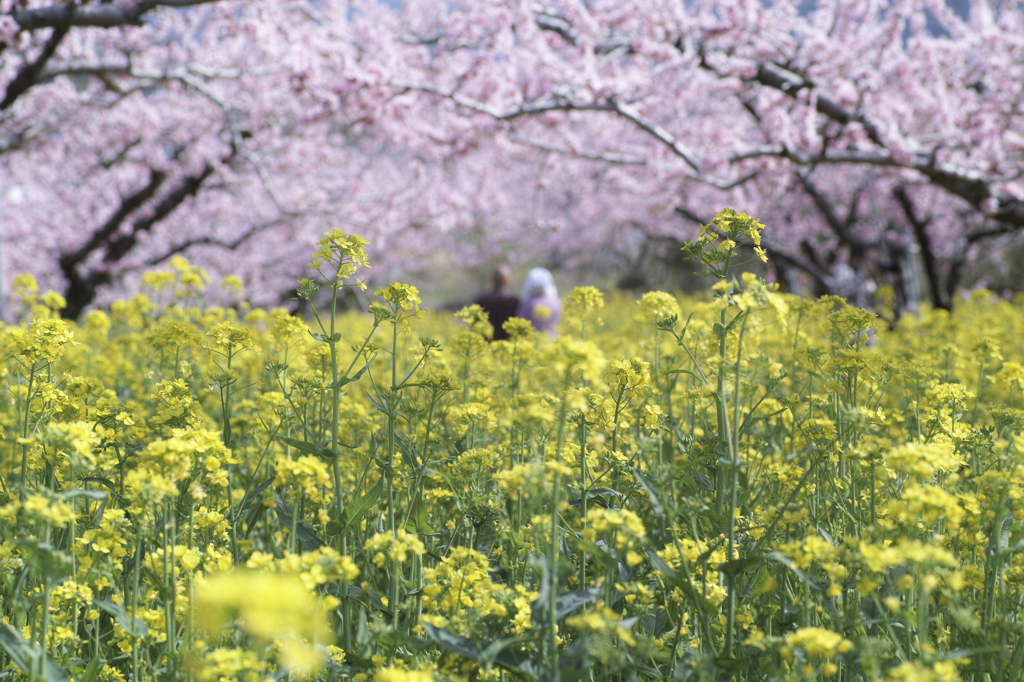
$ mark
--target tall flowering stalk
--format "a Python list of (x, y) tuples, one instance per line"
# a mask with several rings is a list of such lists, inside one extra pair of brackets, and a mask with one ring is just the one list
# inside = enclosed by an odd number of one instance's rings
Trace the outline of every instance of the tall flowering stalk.
[[(376, 301), (370, 306), (377, 324), (386, 321), (392, 325), (390, 375), (390, 387), (379, 393), (387, 418), (387, 460), (383, 472), (386, 482), (386, 513), (388, 529), (393, 538), (398, 539), (394, 490), (394, 472), (397, 437), (396, 426), (400, 396), (405, 382), (399, 383), (398, 373), (399, 333), (408, 328), (408, 319), (416, 316), (420, 302), (417, 287), (396, 282), (378, 290), (375, 294), (383, 298), (384, 304)], [(401, 563), (397, 558), (392, 558), (390, 569), (388, 606), (392, 613), (394, 625), (399, 622), (400, 606), (398, 597)], [(426, 351), (420, 361), (421, 362), (428, 356)]]
[[(370, 267), (365, 249), (366, 240), (359, 236), (338, 230), (325, 233), (317, 243), (318, 248), (309, 266), (317, 271), (330, 290), (331, 300), (327, 325), (323, 320), (312, 299), (321, 286), (309, 279), (301, 280), (297, 291), (298, 297), (309, 302), (320, 332), (312, 334), (313, 338), (327, 344), (330, 350), (331, 385), (330, 446), (328, 454), (331, 461), (334, 489), (334, 511), (339, 522), (343, 522), (345, 514), (345, 495), (342, 485), (338, 436), (340, 402), (343, 388), (359, 377), (352, 373), (380, 323), (376, 316), (372, 327), (343, 374), (340, 370), (337, 344), (343, 339), (338, 329), (338, 299), (345, 286), (354, 286), (346, 281), (354, 277), (359, 267)], [(344, 641), (346, 648), (351, 648), (352, 618), (350, 601), (345, 597), (342, 605), (343, 615)], [(348, 534), (342, 529), (339, 540), (340, 550), (343, 555), (348, 555)], [(365, 283), (357, 278), (353, 285), (362, 290), (366, 289)], [(293, 509), (293, 519), (297, 518), (299, 509)], [(306, 439), (312, 435), (306, 427)], [(343, 581), (343, 587), (347, 592), (347, 586)]]
[[(738, 456), (738, 414), (740, 402), (738, 393), (743, 331), (750, 309), (744, 308), (730, 319), (729, 310), (739, 305), (736, 298), (739, 286), (735, 279), (730, 280), (730, 269), (740, 247), (753, 244), (754, 253), (763, 261), (767, 260), (766, 253), (760, 247), (763, 224), (743, 213), (730, 209), (724, 209), (717, 214), (712, 222), (702, 227), (697, 237), (682, 249), (691, 257), (699, 261), (707, 269), (700, 274), (719, 280), (712, 286), (720, 310), (719, 321), (714, 324), (713, 332), (719, 338), (717, 384), (715, 393), (718, 439), (716, 454), (718, 458), (715, 505), (717, 514), (726, 514), (728, 526), (728, 559), (735, 559), (735, 516), (738, 500), (738, 476), (741, 463)], [(736, 408), (732, 421), (737, 431), (731, 429), (729, 414), (729, 396), (726, 391), (729, 350), (729, 333), (738, 326), (740, 330), (736, 361), (736, 383), (731, 397)], [(730, 574), (724, 654), (728, 659), (732, 657), (735, 640), (736, 594), (734, 576)]]

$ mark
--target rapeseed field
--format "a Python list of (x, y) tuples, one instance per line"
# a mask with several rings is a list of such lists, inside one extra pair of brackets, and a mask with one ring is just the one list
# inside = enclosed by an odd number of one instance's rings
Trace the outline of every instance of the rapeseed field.
[(87, 314), (78, 325), (58, 318), (62, 300), (21, 276), (22, 322), (0, 327), (0, 600), (0, 678), (55, 682), (108, 680), (351, 680), (355, 682), (810, 680), (1020, 680), (1023, 668), (1024, 416), (1023, 307), (980, 291), (948, 313), (930, 309), (888, 325), (883, 290), (877, 316), (832, 297), (813, 302), (783, 294), (742, 270), (741, 255), (759, 247), (762, 224), (727, 209), (687, 247), (712, 283), (704, 297), (651, 292), (637, 300), (584, 286), (568, 295), (560, 336), (537, 335), (523, 319), (506, 322), (509, 340), (490, 342), (491, 324), (476, 305), (451, 315), (421, 311), (417, 288), (396, 282), (377, 291), (368, 313), (337, 313), (337, 299), (368, 264), (360, 237), (326, 233), (298, 293), (310, 308), (309, 323), (284, 311), (209, 306), (204, 274), (184, 261), (144, 277), (145, 294)]

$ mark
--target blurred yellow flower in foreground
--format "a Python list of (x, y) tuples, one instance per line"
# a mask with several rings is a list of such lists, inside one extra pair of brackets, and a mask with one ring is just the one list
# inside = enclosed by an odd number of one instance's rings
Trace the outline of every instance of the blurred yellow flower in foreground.
[(265, 643), (274, 643), (279, 647), (284, 665), (289, 668), (316, 668), (323, 664), (322, 655), (314, 646), (332, 644), (334, 639), (319, 601), (313, 594), (306, 590), (298, 577), (246, 570), (237, 570), (232, 572), (216, 574), (200, 585), (196, 595), (196, 619), (207, 629), (213, 631), (235, 622), (242, 631)]

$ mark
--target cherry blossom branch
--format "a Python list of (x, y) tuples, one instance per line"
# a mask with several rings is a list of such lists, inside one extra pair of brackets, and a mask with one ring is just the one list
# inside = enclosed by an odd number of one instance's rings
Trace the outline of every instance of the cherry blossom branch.
[(58, 5), (13, 11), (10, 15), (22, 30), (27, 31), (64, 26), (113, 28), (118, 26), (141, 25), (144, 15), (158, 7), (180, 8), (222, 1), (220, 0), (142, 0), (126, 8), (110, 4), (91, 4), (80, 6), (74, 4)]
[[(906, 161), (898, 159), (887, 151), (848, 149), (828, 149), (822, 152), (811, 152), (791, 149), (784, 146), (762, 146), (731, 155), (728, 159), (733, 163), (758, 157), (771, 156), (785, 158), (800, 165), (825, 164), (860, 164), (914, 170), (928, 177), (934, 184), (963, 199), (996, 220), (1024, 228), (1024, 202), (993, 187), (996, 181), (976, 171), (947, 164), (936, 164), (932, 155), (919, 153)], [(984, 206), (990, 200), (994, 202), (993, 207)]]
[(762, 238), (762, 243), (767, 251), (769, 259), (774, 259), (782, 262), (791, 267), (795, 267), (807, 273), (821, 286), (830, 291), (834, 289), (834, 280), (829, 274), (810, 261), (788, 252), (781, 248), (778, 244), (771, 240)]
[[(914, 169), (928, 177), (932, 182), (1000, 221), (1024, 228), (1024, 202), (994, 188), (994, 181), (975, 171), (945, 164), (935, 164), (934, 155), (919, 154), (911, 161), (900, 161), (887, 150), (878, 125), (865, 114), (847, 110), (829, 93), (818, 88), (806, 77), (772, 62), (760, 62), (754, 77), (747, 80), (781, 91), (794, 99), (801, 90), (814, 89), (815, 110), (829, 119), (843, 125), (856, 122), (862, 125), (869, 139), (883, 150), (829, 150), (816, 154), (795, 151), (782, 147), (764, 147), (733, 155), (732, 162), (767, 155), (781, 156), (802, 165), (817, 163), (853, 163)], [(628, 119), (665, 144), (700, 174), (699, 161), (669, 133), (659, 126), (643, 120), (630, 105), (615, 104), (615, 113)], [(538, 27), (558, 34), (571, 44), (576, 45), (576, 32), (571, 23), (541, 5), (535, 5), (534, 10)], [(831, 228), (845, 241), (850, 242), (838, 217), (825, 212), (825, 217)], [(819, 208), (823, 207), (822, 198), (809, 191)], [(701, 58), (702, 67), (713, 70), (705, 59)], [(710, 180), (710, 185), (722, 187), (719, 183)]]
[(127, 217), (139, 209), (153, 197), (167, 178), (166, 173), (151, 168), (149, 180), (144, 186), (122, 199), (121, 204), (102, 226), (93, 233), (88, 241), (76, 250), (61, 256), (59, 262), (61, 269), (67, 277), (71, 278), (70, 271), (104, 245), (120, 228)]
[[(846, 110), (827, 93), (815, 88), (816, 110), (832, 120), (844, 125), (853, 121), (860, 123), (871, 140), (880, 146), (884, 147), (878, 127), (862, 114), (855, 114)], [(813, 84), (801, 76), (793, 72), (772, 63), (760, 63), (754, 80), (763, 85), (777, 89), (795, 98), (800, 90), (807, 88), (814, 88)]]
[(256, 171), (266, 192), (282, 215), (296, 215), (297, 212), (287, 209), (284, 204), (276, 188), (273, 183), (265, 166), (257, 154), (245, 151), (241, 151), (241, 155), (252, 164)]
[(1016, 228), (1004, 224), (999, 227), (970, 232), (965, 235), (965, 240), (968, 245), (993, 237), (1005, 235), (1016, 231)]
[[(34, 61), (25, 64), (7, 86), (4, 97), (0, 104), (0, 111), (6, 110), (12, 106), (16, 100), (37, 82), (40, 74), (48, 62), (56, 52), (57, 48), (70, 29), (70, 23), (67, 21), (57, 24), (45, 44), (41, 52)], [(66, 10), (73, 19), (75, 15), (76, 5), (69, 5)]]
[[(759, 63), (757, 72), (752, 80), (766, 86), (777, 89), (795, 98), (800, 90), (814, 88), (813, 84), (803, 77), (794, 72), (769, 62)], [(880, 146), (884, 147), (878, 127), (864, 115), (849, 112), (827, 93), (815, 88), (816, 108), (818, 112), (839, 123), (844, 125), (853, 121), (860, 123), (871, 140)], [(570, 22), (540, 5), (534, 5), (535, 19), (539, 28), (556, 33), (573, 46), (577, 45), (575, 29)], [(625, 48), (632, 52), (632, 41), (614, 41), (610, 43), (600, 43), (593, 48), (596, 54), (605, 54)], [(702, 61), (702, 65), (709, 68), (706, 61)], [(674, 45), (679, 49), (680, 43)]]
[(572, 46), (576, 46), (576, 32), (572, 24), (567, 20), (539, 4), (535, 4), (532, 8), (535, 13), (535, 20), (539, 28), (556, 33)]
[(140, 235), (151, 230), (158, 223), (167, 217), (177, 208), (189, 198), (195, 196), (204, 182), (214, 173), (214, 167), (208, 163), (197, 173), (183, 178), (177, 187), (163, 198), (157, 205), (151, 215), (134, 222), (131, 231), (110, 241), (103, 259), (104, 263), (116, 262), (124, 257), (136, 244)]
[[(532, 8), (535, 13), (535, 21), (540, 29), (556, 33), (573, 46), (577, 46), (577, 36), (574, 26), (563, 17), (557, 14), (555, 10), (546, 8), (536, 3)], [(598, 43), (593, 48), (594, 53), (600, 55), (606, 55), (616, 52), (634, 53), (633, 41), (627, 40), (611, 40)]]
[(44, 129), (42, 125), (37, 124), (31, 124), (16, 133), (9, 134), (0, 140), (0, 155), (17, 150), (32, 140), (39, 136)]
[(811, 180), (808, 173), (802, 172), (797, 174), (798, 180), (824, 217), (827, 223), (842, 244), (851, 244), (855, 241), (850, 234), (851, 222), (841, 220), (835, 211), (832, 204)]
[(927, 228), (932, 218), (921, 219), (917, 214), (912, 201), (904, 185), (899, 185), (893, 190), (893, 194), (903, 211), (912, 229), (913, 233), (921, 251), (922, 261), (934, 305), (939, 308), (950, 309), (950, 303), (942, 293), (938, 267)]
[(103, 79), (106, 84), (122, 94), (128, 90), (124, 87), (116, 84), (109, 77), (119, 75), (151, 82), (177, 81), (205, 97), (225, 111), (234, 110), (232, 106), (215, 93), (201, 80), (195, 76), (211, 72), (218, 73), (218, 77), (237, 78), (244, 72), (240, 70), (226, 70), (221, 77), (221, 72), (192, 64), (185, 67), (177, 67), (160, 70), (144, 70), (135, 68), (130, 64), (110, 64), (75, 61), (68, 61), (54, 64), (40, 73), (38, 80), (42, 81), (62, 75), (90, 75)]
[(699, 174), (701, 173), (701, 163), (692, 152), (679, 142), (677, 138), (660, 126), (642, 117), (638, 110), (630, 105), (615, 101), (613, 105), (613, 111), (620, 116), (632, 122), (638, 127), (657, 139), (665, 145)]
[[(122, 223), (132, 214), (142, 209), (154, 196), (167, 179), (167, 175), (161, 171), (151, 170), (149, 183), (124, 199), (112, 216), (90, 238), (83, 246), (71, 253), (60, 257), (59, 266), (67, 281), (66, 294), (67, 307), (61, 314), (74, 320), (96, 298), (99, 287), (110, 282), (111, 274), (108, 266), (121, 260), (135, 247), (141, 234), (149, 231), (168, 216), (188, 199), (196, 194), (202, 185), (214, 172), (213, 166), (207, 163), (199, 173), (184, 177), (175, 188), (159, 201), (150, 214), (133, 222), (129, 232), (117, 236)], [(104, 251), (102, 259), (103, 266), (94, 268), (83, 275), (78, 268), (87, 258), (100, 251)]]
[(238, 122), (239, 110), (211, 90), (197, 75), (210, 78), (238, 78), (245, 72), (240, 69), (216, 69), (193, 63), (185, 67), (169, 68), (162, 71), (146, 71), (135, 68), (130, 64), (109, 64), (75, 61), (55, 64), (44, 72), (44, 77), (51, 78), (60, 75), (90, 75), (102, 78), (109, 83), (109, 75), (125, 75), (136, 79), (153, 82), (177, 81), (208, 99), (224, 112), (232, 137), (232, 147), (253, 165), (268, 195), (282, 214), (292, 216), (296, 212), (286, 208), (264, 165), (258, 155), (243, 149), (243, 136)]
[(724, 191), (728, 191), (757, 177), (761, 172), (757, 170), (753, 170), (732, 180), (721, 180), (708, 176), (693, 176), (693, 179), (700, 182)]
[(244, 72), (239, 69), (213, 69), (192, 63), (185, 67), (169, 68), (162, 71), (146, 71), (135, 68), (130, 64), (108, 64), (84, 62), (68, 62), (54, 65), (43, 74), (50, 79), (59, 75), (90, 75), (100, 78), (110, 87), (121, 93), (126, 90), (110, 79), (110, 75), (124, 75), (140, 80), (151, 82), (177, 81), (204, 97), (223, 111), (231, 137), (233, 150), (242, 154), (254, 167), (271, 199), (283, 214), (291, 213), (284, 205), (265, 168), (257, 155), (245, 151), (243, 147), (243, 132), (239, 123), (240, 110), (210, 89), (195, 73), (208, 77), (223, 77), (231, 79), (240, 77)]
[(597, 111), (613, 113), (627, 120), (666, 146), (696, 172), (694, 180), (724, 190), (731, 189), (756, 177), (759, 172), (754, 170), (734, 180), (724, 180), (701, 174), (701, 164), (698, 158), (673, 135), (659, 125), (643, 117), (637, 109), (629, 104), (615, 101), (599, 102), (576, 102), (555, 96), (530, 103), (503, 112), (455, 92), (450, 93), (429, 85), (388, 81), (381, 84), (407, 91), (419, 91), (440, 96), (468, 109), (484, 114), (498, 121), (510, 121), (518, 118), (556, 111)]
[(110, 278), (109, 271), (94, 269), (84, 276), (77, 267), (93, 253), (104, 246), (117, 231), (126, 218), (139, 209), (154, 196), (167, 177), (165, 173), (151, 169), (149, 183), (123, 199), (120, 205), (106, 222), (99, 229), (95, 231), (87, 242), (77, 250), (59, 257), (58, 264), (67, 281), (65, 293), (69, 308), (73, 308), (73, 312), (65, 312), (67, 317), (76, 318), (81, 311), (94, 297), (99, 286), (108, 282)]
[(379, 84), (407, 91), (418, 91), (440, 96), (473, 111), (484, 114), (498, 121), (510, 121), (522, 117), (557, 111), (614, 111), (614, 105), (610, 103), (585, 103), (575, 102), (559, 97), (546, 98), (506, 111), (499, 110), (455, 92), (446, 92), (432, 85), (407, 83), (396, 81), (384, 81)]
[(147, 267), (152, 267), (158, 265), (176, 255), (183, 253), (193, 247), (203, 245), (220, 247), (229, 250), (234, 250), (261, 232), (284, 222), (280, 218), (252, 226), (236, 239), (230, 241), (222, 240), (207, 236), (188, 239), (174, 246), (162, 254), (148, 259), (143, 263)]
[(647, 165), (647, 160), (639, 157), (633, 157), (614, 153), (585, 150), (570, 150), (546, 143), (528, 139), (514, 133), (509, 135), (509, 139), (513, 142), (544, 151), (591, 160), (600, 161), (615, 164), (643, 166)]

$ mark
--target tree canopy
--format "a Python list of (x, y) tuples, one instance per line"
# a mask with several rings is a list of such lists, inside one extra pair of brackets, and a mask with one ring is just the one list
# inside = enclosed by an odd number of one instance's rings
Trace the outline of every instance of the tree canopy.
[(462, 263), (482, 263), (505, 251), (567, 267), (601, 260), (625, 263), (645, 248), (665, 248), (688, 238), (723, 205), (755, 214), (772, 227), (768, 250), (778, 278), (798, 270), (826, 291), (832, 285), (827, 256), (838, 249), (875, 247), (906, 254), (910, 245), (919, 249), (926, 290), (937, 305), (947, 306), (969, 255), (988, 239), (1024, 229), (1024, 3), (975, 1), (960, 15), (940, 0), (824, 0), (801, 12), (796, 4), (730, 0), (684, 3), (673, 0), (561, 0), (553, 2), (410, 0), (395, 8), (375, 1), (169, 0), (61, 3), (4, 1), (0, 6), (0, 215), (7, 272), (28, 270), (67, 296), (71, 315), (135, 282), (140, 269), (182, 253), (215, 272), (241, 271), (258, 303), (280, 300), (303, 269), (311, 243), (327, 228), (343, 228), (368, 237), (382, 276), (422, 264), (424, 252), (443, 248)]

